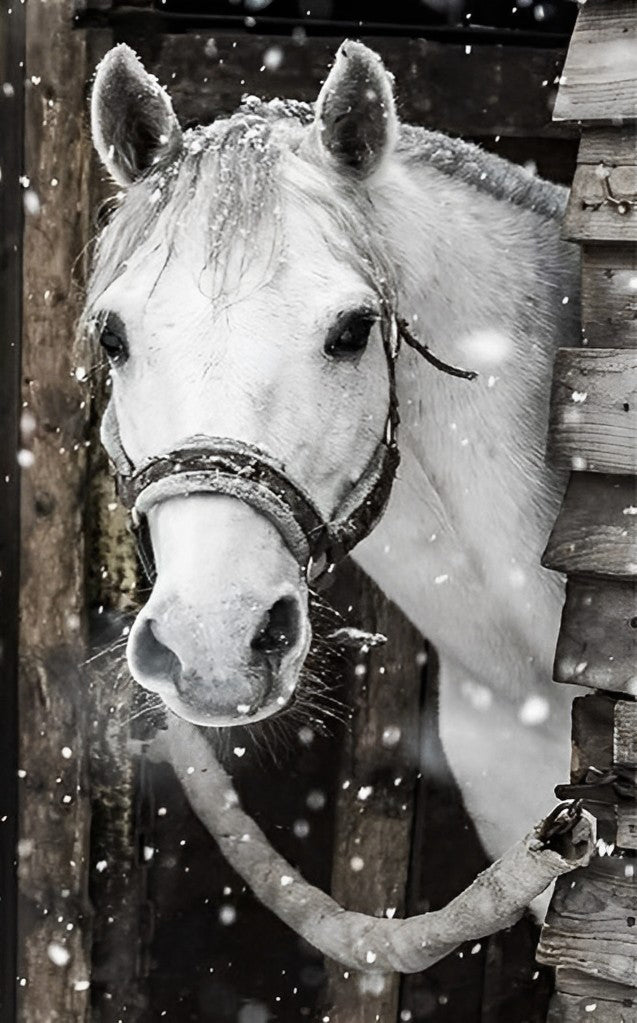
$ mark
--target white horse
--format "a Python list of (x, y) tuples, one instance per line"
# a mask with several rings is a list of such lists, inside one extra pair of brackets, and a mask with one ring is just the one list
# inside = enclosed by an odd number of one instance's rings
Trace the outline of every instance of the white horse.
[[(394, 356), (401, 462), (386, 511), (354, 551), (355, 559), (437, 648), (441, 663), (440, 728), (447, 757), (487, 851), (495, 858), (548, 810), (554, 785), (568, 777), (568, 689), (550, 682), (563, 593), (560, 578), (540, 567), (540, 557), (558, 508), (564, 480), (544, 464), (552, 360), (556, 347), (577, 339), (577, 255), (559, 236), (565, 191), (469, 144), (398, 123), (389, 76), (378, 56), (358, 42), (343, 45), (313, 109), (301, 103), (248, 99), (232, 117), (182, 133), (168, 96), (125, 45), (110, 50), (98, 69), (92, 96), (92, 134), (102, 162), (122, 188), (120, 204), (98, 241), (85, 314), (111, 362), (112, 395), (103, 437), (123, 476), (158, 465), (132, 497), (149, 528), (158, 578), (129, 636), (128, 659), (133, 676), (178, 715), (203, 726), (245, 724), (274, 714), (291, 700), (310, 645), (307, 583), (295, 541), (308, 554), (288, 504), (277, 512), (242, 489), (243, 468), (215, 488), (205, 461), (206, 445), (221, 437), (274, 467), (312, 500), (325, 523), (339, 516), (380, 452), (385, 455)], [(396, 352), (396, 316), (441, 359), (480, 371), (471, 383), (439, 371), (409, 345)], [(175, 453), (163, 464), (159, 456), (186, 447), (189, 473)]]

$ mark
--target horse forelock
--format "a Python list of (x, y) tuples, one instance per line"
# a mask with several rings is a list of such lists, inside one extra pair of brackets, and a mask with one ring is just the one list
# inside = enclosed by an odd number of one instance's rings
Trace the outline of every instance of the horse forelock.
[(128, 266), (130, 261), (165, 246), (168, 253), (166, 261), (181, 252), (180, 241), (187, 240), (191, 252), (198, 249), (204, 269), (214, 281), (210, 297), (224, 297), (225, 273), (231, 251), (240, 253), (242, 269), (259, 259), (265, 276), (274, 277), (284, 244), (282, 205), (283, 199), (299, 200), (304, 210), (315, 215), (329, 248), (354, 267), (387, 302), (394, 289), (392, 270), (381, 240), (374, 236), (369, 194), (327, 166), (317, 167), (310, 151), (304, 154), (302, 144), (313, 116), (311, 105), (278, 99), (266, 103), (249, 96), (233, 116), (185, 131), (182, 151), (169, 162), (159, 163), (121, 195), (96, 243), (81, 327), (90, 320), (102, 294)]

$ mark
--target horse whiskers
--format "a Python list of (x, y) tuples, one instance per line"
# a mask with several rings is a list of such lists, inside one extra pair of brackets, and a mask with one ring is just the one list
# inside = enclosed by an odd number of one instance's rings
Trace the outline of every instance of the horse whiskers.
[(149, 702), (129, 715), (129, 716), (122, 720), (121, 725), (127, 729), (134, 722), (161, 709), (163, 706), (162, 698), (156, 697), (156, 702)]
[(265, 751), (277, 769), (280, 765), (279, 753), (290, 753), (293, 748), (291, 729), (288, 722), (280, 718), (276, 717), (263, 722), (260, 729), (250, 729), (249, 734), (254, 748), (261, 763), (264, 751), (262, 746), (265, 746)]
[(95, 662), (108, 655), (125, 647), (128, 640), (128, 636), (120, 636), (83, 661), (80, 666), (84, 667)]

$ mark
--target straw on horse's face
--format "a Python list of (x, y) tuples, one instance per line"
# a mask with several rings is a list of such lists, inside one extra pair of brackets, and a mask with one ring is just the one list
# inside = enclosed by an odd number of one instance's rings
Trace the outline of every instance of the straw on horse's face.
[[(121, 449), (136, 467), (197, 437), (230, 438), (267, 452), (312, 497), (323, 517), (329, 519), (368, 465), (382, 435), (388, 411), (388, 368), (380, 335), (380, 319), (391, 282), (363, 241), (371, 185), (394, 143), (396, 125), (391, 88), (381, 61), (361, 44), (345, 44), (319, 96), (313, 124), (269, 124), (248, 112), (205, 130), (183, 135), (167, 97), (126, 46), (111, 51), (99, 67), (92, 96), (93, 136), (103, 163), (128, 193), (99, 247), (89, 306), (111, 368), (113, 406)], [(179, 715), (202, 725), (250, 723), (278, 711), (292, 697), (310, 642), (306, 581), (298, 562), (275, 522), (235, 495), (179, 491), (154, 503), (147, 513), (158, 578), (129, 636), (128, 659), (134, 677)], [(349, 221), (333, 197), (347, 194)]]

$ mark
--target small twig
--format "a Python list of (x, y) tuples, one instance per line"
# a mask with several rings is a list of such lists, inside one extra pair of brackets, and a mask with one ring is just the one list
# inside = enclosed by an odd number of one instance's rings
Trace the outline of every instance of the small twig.
[[(306, 882), (272, 847), (259, 827), (241, 808), (232, 784), (199, 729), (169, 714), (168, 738), (174, 768), (196, 814), (217, 841), (225, 857), (263, 904), (322, 953), (349, 968), (367, 972), (418, 972), (430, 966), (464, 941), (484, 937), (514, 923), (536, 896), (542, 893), (557, 876), (587, 864), (594, 849), (595, 820), (582, 809), (571, 815), (570, 830), (563, 828), (564, 806), (547, 826), (543, 823), (479, 876), (466, 890), (442, 909), (403, 920), (378, 918), (346, 910), (322, 891)], [(540, 836), (552, 831), (559, 819), (562, 853), (550, 848)]]
[(327, 635), (327, 640), (334, 642), (337, 646), (345, 648), (354, 648), (362, 651), (384, 645), (387, 641), (387, 637), (380, 633), (371, 633), (357, 628), (345, 626), (334, 630)]

